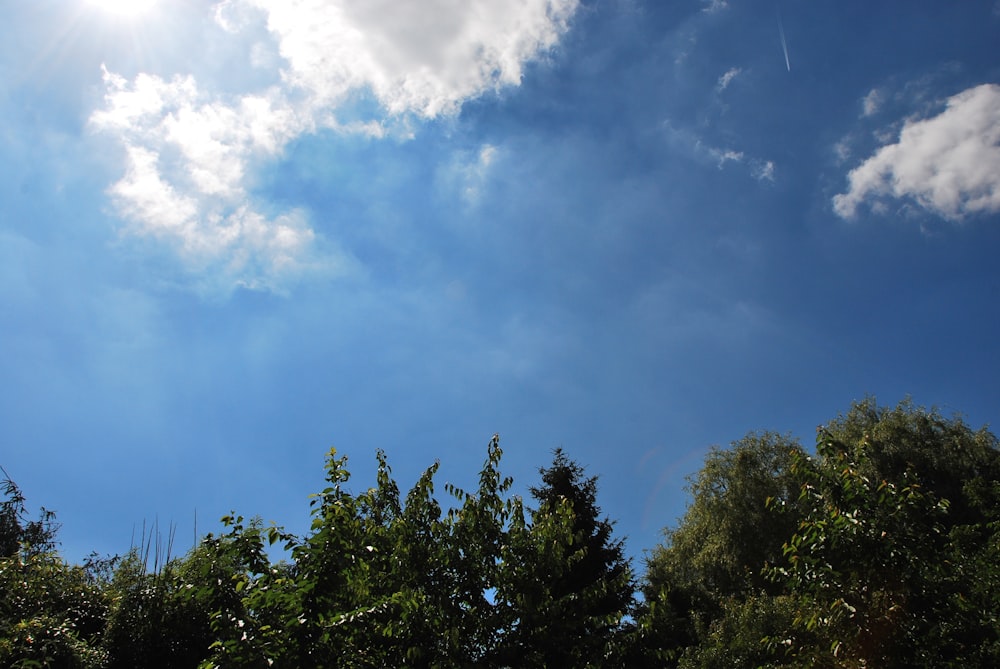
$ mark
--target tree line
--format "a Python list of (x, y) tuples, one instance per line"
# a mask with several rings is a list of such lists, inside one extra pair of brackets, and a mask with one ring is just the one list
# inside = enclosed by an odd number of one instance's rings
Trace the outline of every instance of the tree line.
[(501, 472), (500, 438), (491, 439), (475, 490), (444, 486), (450, 503), (446, 509), (435, 495), (436, 463), (403, 495), (382, 452), (378, 452), (375, 486), (352, 493), (346, 458), (331, 450), (326, 462), (326, 488), (311, 497), (311, 528), (301, 536), (233, 513), (183, 557), (164, 560), (147, 542), (123, 555), (70, 564), (58, 554), (56, 519), (48, 510), (31, 520), (20, 488), (4, 474), (0, 519), (0, 666), (93, 668), (334, 667), (1000, 667), (1000, 451), (994, 434), (907, 402), (884, 408), (869, 397), (817, 430), (816, 444), (808, 451), (789, 435), (754, 432), (729, 446), (710, 450), (700, 471), (690, 478), (687, 512), (646, 555), (638, 575), (597, 502), (597, 479), (558, 449), (526, 501), (511, 493), (513, 481)]

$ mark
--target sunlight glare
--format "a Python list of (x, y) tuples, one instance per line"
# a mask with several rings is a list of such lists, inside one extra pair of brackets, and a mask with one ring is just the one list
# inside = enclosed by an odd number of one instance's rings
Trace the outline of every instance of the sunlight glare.
[(157, 0), (87, 0), (88, 4), (106, 13), (121, 17), (136, 17), (148, 11), (156, 4)]

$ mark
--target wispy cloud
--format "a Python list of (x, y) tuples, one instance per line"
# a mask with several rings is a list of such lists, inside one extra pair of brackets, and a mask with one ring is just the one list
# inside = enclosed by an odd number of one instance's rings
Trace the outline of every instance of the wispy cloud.
[(719, 77), (717, 84), (717, 90), (721, 92), (725, 90), (732, 82), (737, 77), (742, 73), (742, 68), (734, 67), (726, 71), (723, 75)]
[(754, 177), (759, 181), (765, 181), (774, 182), (775, 178), (775, 165), (773, 161), (767, 160), (760, 160), (759, 159), (751, 161), (751, 171)]
[[(305, 133), (327, 130), (381, 136), (409, 126), (406, 118), (423, 119), (455, 113), (465, 101), (500, 88), (519, 84), (525, 63), (554, 48), (578, 5), (578, 0), (526, 0), (514, 6), (498, 0), (434, 0), (429, 3), (358, 0), (224, 0), (213, 9), (221, 36), (233, 39), (256, 22), (265, 21), (279, 58), (267, 58), (267, 48), (258, 43), (250, 50), (256, 67), (280, 67), (279, 83), (263, 90), (224, 95), (212, 83), (197, 82), (193, 76), (160, 77), (141, 73), (132, 80), (105, 71), (105, 106), (91, 115), (91, 126), (117, 139), (124, 148), (125, 174), (109, 191), (131, 234), (167, 242), (193, 270), (221, 267), (234, 284), (279, 290), (282, 281), (319, 268), (336, 272), (345, 270), (344, 254), (329, 255), (330, 244), (322, 244), (305, 211), (273, 211), (253, 196), (251, 175), (258, 164), (278, 156), (289, 142)], [(361, 120), (341, 121), (339, 112), (353, 97), (373, 95), (381, 110)]]
[(443, 179), (460, 192), (462, 198), (469, 206), (474, 206), (479, 203), (490, 172), (498, 156), (499, 149), (495, 146), (490, 144), (485, 144), (475, 152), (462, 152), (447, 169)]
[(1000, 85), (985, 84), (964, 91), (948, 99), (945, 110), (932, 118), (906, 121), (897, 142), (882, 147), (848, 175), (849, 189), (833, 198), (833, 208), (843, 218), (852, 218), (865, 201), (877, 211), (885, 208), (885, 198), (909, 198), (924, 208), (950, 220), (960, 220), (971, 214), (1000, 211)]
[(874, 115), (880, 110), (885, 100), (885, 96), (882, 90), (878, 88), (873, 88), (862, 100), (862, 117), (868, 117)]
[(736, 149), (719, 147), (706, 142), (696, 133), (689, 129), (677, 127), (668, 120), (663, 123), (667, 141), (672, 148), (688, 153), (690, 157), (700, 162), (712, 164), (721, 170), (730, 164), (744, 166), (753, 178), (759, 181), (774, 182), (775, 166), (772, 161), (749, 155), (742, 151)]

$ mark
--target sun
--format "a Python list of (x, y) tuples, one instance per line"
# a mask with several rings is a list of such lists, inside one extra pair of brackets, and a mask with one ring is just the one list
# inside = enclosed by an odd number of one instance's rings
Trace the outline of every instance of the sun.
[(86, 0), (89, 5), (109, 14), (120, 17), (136, 17), (150, 10), (157, 2), (157, 0)]

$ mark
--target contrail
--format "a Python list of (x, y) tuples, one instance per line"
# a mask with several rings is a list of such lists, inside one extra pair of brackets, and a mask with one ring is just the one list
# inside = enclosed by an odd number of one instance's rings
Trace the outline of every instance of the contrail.
[(783, 51), (788, 72), (790, 72), (790, 63), (788, 50), (784, 31), (780, 13), (780, 9), (777, 14), (777, 19), (781, 44)]

